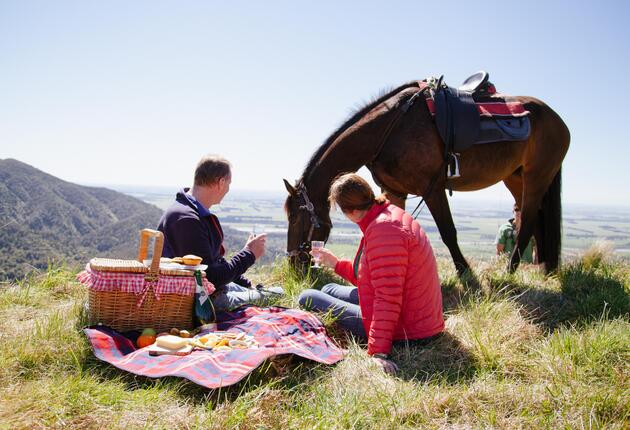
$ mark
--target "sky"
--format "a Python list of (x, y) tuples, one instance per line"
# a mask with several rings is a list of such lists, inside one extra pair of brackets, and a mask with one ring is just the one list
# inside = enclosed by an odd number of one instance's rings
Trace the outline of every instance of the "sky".
[[(539, 97), (559, 113), (571, 131), (571, 145), (563, 166), (564, 202), (600, 205), (630, 205), (627, 188), (630, 181), (627, 96), (625, 87), (630, 76), (630, 3), (622, 1), (435, 2), (317, 1), (188, 1), (0, 1), (0, 159), (15, 158), (68, 181), (84, 184), (117, 184), (151, 186), (188, 186), (198, 159), (209, 152), (223, 155), (233, 163), (233, 188), (283, 192), (282, 178), (297, 180), (314, 150), (356, 109), (383, 91), (408, 81), (442, 74), (453, 87), (478, 70), (487, 70), (494, 85), (503, 93)], [(509, 204), (509, 195), (502, 184), (480, 192), (455, 194), (455, 198), (488, 200)]]

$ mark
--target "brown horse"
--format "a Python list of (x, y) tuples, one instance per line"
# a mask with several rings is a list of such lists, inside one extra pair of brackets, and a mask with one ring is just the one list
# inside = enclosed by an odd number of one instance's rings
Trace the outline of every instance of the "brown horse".
[(329, 214), (330, 208), (327, 197), (331, 183), (340, 173), (356, 171), (365, 165), (391, 202), (404, 209), (407, 195), (418, 195), (423, 197), (435, 221), (442, 239), (449, 250), (460, 276), (470, 268), (458, 246), (457, 235), (446, 194), (446, 187), (458, 191), (473, 191), (488, 187), (502, 180), (521, 208), (522, 221), (517, 237), (517, 245), (510, 259), (508, 270), (515, 271), (520, 261), (520, 256), (534, 234), (536, 240), (539, 262), (544, 262), (547, 273), (555, 270), (559, 265), (561, 233), (561, 165), (569, 146), (570, 137), (568, 129), (560, 117), (542, 101), (532, 97), (516, 97), (530, 113), (531, 132), (528, 140), (475, 145), (460, 155), (461, 177), (454, 179), (445, 177), (444, 146), (426, 103), (416, 103), (407, 111), (410, 102), (421, 86), (418, 82), (410, 82), (383, 95), (359, 110), (325, 141), (313, 155), (299, 180), (293, 185), (284, 180), (289, 195), (285, 207), (289, 221), (287, 250), (294, 263), (308, 257), (311, 240), (327, 240), (332, 226)]

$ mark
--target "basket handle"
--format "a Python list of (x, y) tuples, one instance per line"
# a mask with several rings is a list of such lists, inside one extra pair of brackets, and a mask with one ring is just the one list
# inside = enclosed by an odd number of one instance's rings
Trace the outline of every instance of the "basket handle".
[(147, 258), (149, 241), (151, 237), (155, 237), (151, 265), (149, 271), (145, 276), (145, 281), (153, 281), (158, 280), (160, 259), (162, 254), (164, 239), (163, 233), (152, 229), (145, 228), (140, 231), (140, 241), (138, 253), (138, 261), (142, 263)]

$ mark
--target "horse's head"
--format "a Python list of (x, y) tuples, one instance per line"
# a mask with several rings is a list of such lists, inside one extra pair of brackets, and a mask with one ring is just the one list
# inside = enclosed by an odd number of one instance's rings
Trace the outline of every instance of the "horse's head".
[(304, 184), (300, 181), (294, 186), (284, 179), (284, 183), (289, 195), (285, 203), (285, 210), (289, 220), (287, 243), (287, 250), (292, 266), (296, 267), (310, 263), (311, 240), (317, 240), (327, 241), (332, 225), (330, 221), (329, 210), (325, 197), (312, 200), (312, 196), (309, 195)]

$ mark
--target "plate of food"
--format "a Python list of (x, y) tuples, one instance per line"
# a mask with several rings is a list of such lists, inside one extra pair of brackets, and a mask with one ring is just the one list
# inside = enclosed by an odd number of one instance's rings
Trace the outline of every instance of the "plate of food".
[(190, 341), (190, 345), (196, 348), (217, 351), (230, 351), (234, 349), (239, 349), (258, 348), (258, 343), (253, 336), (247, 335), (243, 332), (239, 333), (226, 332), (215, 331), (196, 336)]
[[(165, 258), (165, 257), (160, 258), (160, 268), (167, 269), (199, 270), (206, 270), (208, 266), (200, 263), (202, 262), (202, 258), (194, 255), (187, 255), (182, 257)], [(143, 262), (147, 267), (151, 265), (151, 260), (146, 258)]]

